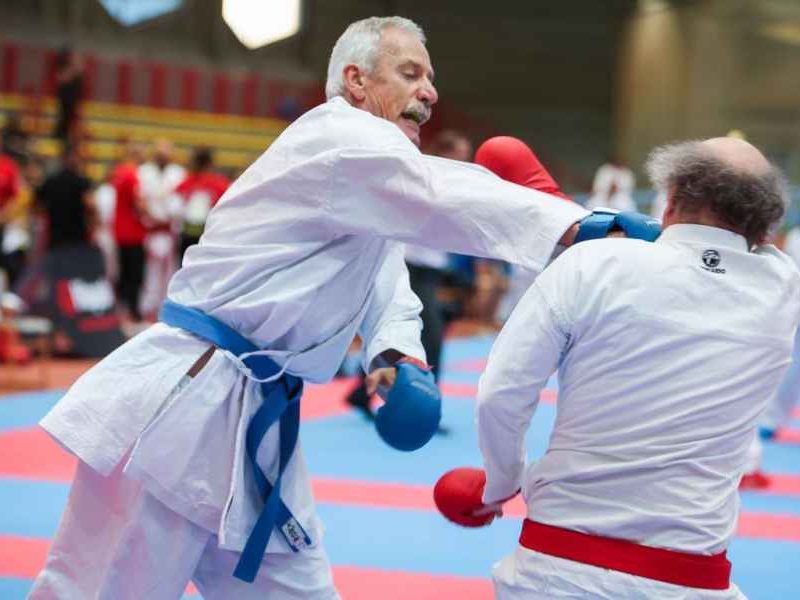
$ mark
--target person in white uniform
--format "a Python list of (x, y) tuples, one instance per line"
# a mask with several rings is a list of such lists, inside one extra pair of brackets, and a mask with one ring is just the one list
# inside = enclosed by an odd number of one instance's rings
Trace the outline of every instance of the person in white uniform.
[[(468, 514), (484, 516), (501, 513), (502, 500), (522, 491), (528, 511), (517, 551), (494, 566), (493, 577), (497, 598), (596, 598), (721, 599), (745, 597), (729, 579), (730, 564), (724, 555), (736, 529), (739, 502), (737, 487), (759, 416), (790, 363), (795, 328), (800, 320), (800, 274), (791, 259), (771, 245), (760, 245), (783, 215), (786, 195), (782, 177), (752, 145), (740, 140), (725, 138), (665, 146), (653, 152), (647, 168), (657, 188), (669, 191), (663, 233), (653, 245), (635, 240), (597, 240), (567, 248), (537, 279), (516, 308), (495, 343), (479, 385), (476, 425), (486, 473), (481, 506)], [(557, 417), (546, 454), (527, 465), (523, 442), (543, 385), (557, 368), (559, 379)]]
[(138, 168), (141, 195), (147, 208), (147, 222), (148, 230), (145, 242), (146, 258), (144, 279), (140, 302), (140, 311), (145, 315), (154, 315), (166, 296), (168, 283), (177, 266), (176, 220), (182, 209), (182, 201), (174, 195), (176, 187), (186, 178), (186, 169), (173, 161), (173, 145), (169, 140), (159, 139), (154, 144), (153, 159)]
[[(401, 242), (425, 244), (433, 248), (496, 258), (543, 270), (558, 244), (570, 245), (586, 212), (583, 208), (504, 181), (481, 167), (419, 153), (419, 133), (438, 97), (422, 31), (406, 18), (368, 18), (351, 25), (333, 47), (326, 90), (329, 100), (296, 120), (230, 188), (212, 211), (200, 243), (191, 247), (169, 286), (168, 301), (223, 324), (245, 338), (281, 369), (275, 377), (323, 383), (333, 376), (356, 332), (365, 340), (365, 366), (374, 384), (391, 385), (394, 369), (384, 367), (403, 355), (425, 361), (420, 341), (419, 300), (410, 292)], [(45, 565), (29, 596), (34, 599), (178, 599), (191, 579), (205, 598), (320, 599), (337, 598), (299, 443), (285, 465), (278, 427), (271, 427), (256, 448), (250, 448), (250, 420), (263, 409), (259, 375), (244, 365), (244, 355), (220, 349), (183, 329), (158, 322), (82, 375), (40, 425), (80, 460), (67, 505)], [(256, 467), (280, 492), (278, 500), (293, 514), (292, 529), (270, 537), (252, 584), (232, 577), (265, 507), (250, 450), (255, 450)]]
[(587, 208), (605, 207), (623, 211), (635, 211), (636, 207), (633, 197), (635, 186), (635, 177), (632, 170), (617, 160), (613, 159), (599, 167), (593, 180), (592, 193), (587, 203)]

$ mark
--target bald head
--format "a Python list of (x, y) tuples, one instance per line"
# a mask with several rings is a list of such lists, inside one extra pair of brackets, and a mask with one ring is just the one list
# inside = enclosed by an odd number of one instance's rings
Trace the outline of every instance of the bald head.
[(734, 137), (720, 137), (706, 140), (699, 143), (700, 147), (709, 152), (710, 155), (733, 170), (756, 176), (763, 176), (771, 170), (772, 166), (759, 150), (751, 144), (742, 139)]
[(778, 169), (771, 165), (759, 150), (744, 140), (730, 137), (691, 141), (659, 147), (652, 152), (647, 163), (647, 169), (655, 187), (667, 193), (668, 201), (663, 220), (664, 227), (679, 223), (701, 224), (726, 229), (743, 235), (751, 246), (764, 242), (784, 214), (786, 203), (786, 185)]

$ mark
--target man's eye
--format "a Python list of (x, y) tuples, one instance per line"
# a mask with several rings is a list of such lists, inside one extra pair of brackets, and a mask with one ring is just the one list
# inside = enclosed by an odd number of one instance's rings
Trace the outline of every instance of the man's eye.
[(410, 72), (411, 73), (408, 72), (403, 74), (406, 79), (411, 80), (413, 80), (417, 78), (416, 73)]

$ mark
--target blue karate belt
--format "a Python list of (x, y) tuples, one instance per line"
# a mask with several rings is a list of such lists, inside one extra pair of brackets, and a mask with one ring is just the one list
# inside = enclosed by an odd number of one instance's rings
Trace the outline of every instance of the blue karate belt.
[[(246, 582), (253, 582), (260, 566), (273, 529), (277, 527), (293, 551), (297, 552), (311, 544), (311, 539), (280, 498), (281, 480), (297, 442), (300, 422), (300, 399), (303, 387), (303, 380), (286, 372), (274, 380), (261, 383), (263, 401), (248, 425), (246, 436), (246, 453), (264, 504), (262, 511), (246, 543), (233, 575)], [(238, 357), (244, 354), (256, 352), (260, 349), (229, 326), (199, 310), (165, 300), (158, 315), (161, 321), (189, 332)], [(256, 461), (258, 448), (269, 428), (279, 420), (280, 453), (278, 474), (272, 486)], [(266, 355), (246, 356), (241, 362), (259, 379), (266, 379), (281, 373), (279, 366)]]

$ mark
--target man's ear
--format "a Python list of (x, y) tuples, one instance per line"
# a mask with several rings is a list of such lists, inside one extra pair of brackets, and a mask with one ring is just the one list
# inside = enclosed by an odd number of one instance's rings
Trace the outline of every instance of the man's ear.
[(358, 65), (350, 64), (345, 67), (344, 72), (344, 83), (345, 89), (349, 96), (357, 103), (363, 102), (366, 98), (365, 85), (365, 73)]
[(664, 227), (680, 221), (679, 209), (675, 202), (673, 190), (671, 188), (667, 193), (667, 200), (665, 209), (662, 218), (662, 224)]

